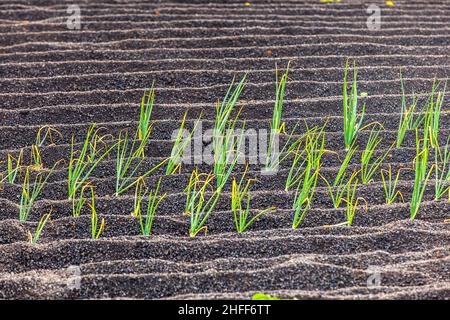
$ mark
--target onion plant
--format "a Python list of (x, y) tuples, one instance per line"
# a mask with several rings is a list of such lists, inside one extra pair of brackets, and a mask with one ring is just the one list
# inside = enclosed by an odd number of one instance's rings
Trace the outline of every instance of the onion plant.
[(98, 239), (103, 231), (105, 226), (105, 220), (106, 219), (102, 218), (99, 226), (99, 218), (97, 212), (95, 208), (95, 199), (94, 188), (92, 187), (90, 188), (91, 192), (91, 202), (90, 200), (89, 206), (91, 209), (91, 238), (94, 240)]
[(31, 147), (31, 157), (32, 163), (30, 168), (31, 168), (36, 171), (42, 170), (44, 167), (44, 166), (40, 152), (39, 148), (37, 145), (33, 144)]
[(294, 215), (292, 228), (297, 229), (303, 220), (306, 214), (309, 210), (311, 206), (312, 199), (315, 193), (319, 172), (319, 168), (314, 168), (312, 161), (307, 161), (306, 167), (299, 177), (300, 179), (297, 186), (294, 199), (293, 205)]
[(438, 147), (439, 123), (446, 90), (446, 82), (442, 91), (443, 92), (439, 91), (436, 98), (436, 90), (438, 85), (435, 80), (433, 83), (431, 93), (428, 100), (428, 105), (426, 127), (423, 129), (429, 131), (429, 135), (431, 147), (435, 148)]
[(115, 145), (109, 147), (100, 147), (98, 143), (104, 143), (103, 140), (105, 136), (100, 136), (99, 132), (102, 128), (96, 128), (94, 123), (88, 130), (83, 144), (81, 150), (75, 150), (74, 134), (72, 137), (71, 142), (70, 159), (68, 169), (68, 196), (71, 201), (74, 198), (78, 190), (86, 183), (92, 172), (98, 165), (115, 147)]
[(319, 130), (317, 126), (311, 129), (307, 128), (307, 132), (300, 139), (301, 143), (297, 143), (297, 148), (293, 151), (294, 155), (293, 161), (286, 180), (285, 189), (287, 191), (293, 186), (298, 184), (298, 182), (301, 178), (305, 163), (310, 163), (313, 169), (318, 169), (321, 163), (321, 159), (324, 153), (329, 151), (325, 149), (325, 135), (324, 131), (325, 125)]
[(402, 101), (400, 117), (399, 125), (397, 134), (396, 147), (400, 148), (405, 136), (406, 132), (410, 130), (414, 130), (418, 128), (424, 120), (425, 114), (425, 107), (416, 116), (415, 113), (416, 107), (419, 99), (414, 93), (414, 89), (412, 92), (412, 100), (411, 105), (407, 108), (407, 98), (405, 92), (404, 83), (401, 70), (400, 71), (400, 76), (402, 96)]
[(392, 167), (389, 163), (388, 168), (388, 170), (382, 169), (380, 171), (384, 190), (386, 198), (386, 204), (388, 204), (389, 205), (393, 203), (398, 196), (402, 199), (402, 202), (404, 202), (404, 198), (402, 192), (399, 190), (397, 190), (397, 186), (399, 179), (401, 171), (405, 169), (401, 168), (400, 168), (395, 176), (395, 179), (393, 176)]
[(153, 224), (155, 213), (157, 209), (161, 202), (168, 193), (162, 194), (164, 195), (159, 196), (159, 190), (162, 179), (161, 177), (158, 182), (155, 190), (149, 192), (147, 200), (146, 213), (145, 220), (141, 211), (141, 204), (143, 197), (142, 193), (138, 193), (136, 201), (138, 204), (135, 210), (140, 222), (140, 227), (142, 235), (146, 236), (150, 236)]
[(380, 126), (376, 131), (375, 127), (371, 130), (369, 138), (364, 150), (362, 151), (361, 158), (361, 180), (363, 184), (369, 183), (372, 179), (374, 175), (389, 154), (394, 145), (395, 144), (391, 145), (389, 149), (385, 152), (379, 155), (376, 159), (372, 159), (376, 150), (376, 149), (383, 139), (379, 137), (381, 131), (382, 125), (378, 125)]
[(449, 200), (450, 198), (450, 154), (449, 145), (450, 137), (449, 137), (446, 145), (442, 152), (438, 144), (435, 150), (435, 159), (434, 157), (435, 162), (434, 166), (435, 172), (435, 200), (438, 200), (448, 192), (449, 194)]
[(278, 69), (276, 66), (276, 78), (275, 87), (276, 91), (275, 100), (271, 125), (270, 130), (269, 142), (266, 155), (266, 168), (273, 169), (277, 167), (279, 158), (278, 160), (279, 155), (276, 149), (276, 142), (280, 133), (285, 130), (285, 122), (281, 123), (283, 104), (284, 100), (284, 96), (286, 84), (288, 77), (289, 63), (285, 71), (279, 80), (278, 75)]
[(214, 173), (217, 185), (217, 190), (220, 192), (228, 180), (238, 160), (240, 148), (244, 140), (244, 136), (245, 120), (243, 123), (243, 129), (236, 129), (236, 124), (239, 114), (239, 112), (234, 120), (230, 120), (228, 124), (228, 129), (220, 136), (215, 133), (213, 139), (214, 147)]
[(207, 227), (205, 224), (208, 218), (214, 209), (220, 197), (221, 193), (219, 190), (213, 191), (211, 195), (207, 195), (208, 188), (213, 188), (212, 183), (214, 179), (214, 175), (210, 173), (206, 174), (199, 173), (197, 168), (192, 171), (188, 185), (185, 190), (187, 196), (186, 200), (185, 213), (190, 216), (190, 231), (189, 233), (191, 237), (195, 237), (200, 231), (204, 231), (205, 235), (207, 232)]
[(430, 176), (433, 170), (434, 165), (428, 170), (428, 154), (429, 150), (426, 141), (428, 140), (424, 140), (422, 146), (418, 135), (418, 131), (416, 128), (416, 156), (414, 159), (414, 180), (413, 191), (410, 206), (410, 220), (413, 221), (418, 213), (427, 184)]
[(216, 108), (216, 116), (214, 124), (214, 130), (218, 132), (220, 136), (226, 129), (228, 121), (233, 110), (238, 100), (238, 99), (244, 88), (246, 83), (246, 76), (244, 76), (236, 86), (232, 92), (233, 87), (235, 82), (234, 77), (222, 101), (218, 101)]
[(146, 190), (146, 184), (144, 179), (140, 177), (135, 185), (134, 202), (133, 207), (133, 211), (131, 215), (136, 218), (140, 216), (141, 210), (142, 201), (144, 197), (144, 194)]
[(33, 236), (29, 230), (28, 233), (28, 238), (30, 243), (34, 244), (38, 243), (39, 240), (42, 232), (45, 226), (49, 220), (52, 212), (52, 208), (49, 213), (43, 215), (38, 223), (37, 227)]
[(307, 125), (307, 131), (305, 135), (305, 142), (306, 140), (305, 146), (307, 158), (308, 162), (311, 163), (313, 169), (320, 169), (321, 165), (322, 156), (326, 153), (335, 153), (329, 149), (325, 149), (325, 142), (326, 134), (324, 130), (328, 122), (328, 118), (319, 131), (319, 127), (315, 127), (311, 130)]
[(9, 183), (12, 184), (14, 183), (20, 170), (22, 162), (23, 162), (23, 149), (21, 149), (17, 158), (16, 158), (10, 154), (8, 154), (7, 161), (7, 174), (6, 178)]
[(360, 114), (358, 110), (359, 106), (357, 84), (357, 74), (356, 63), (354, 63), (353, 76), (353, 80), (351, 84), (351, 88), (348, 92), (348, 83), (347, 79), (348, 73), (348, 59), (346, 62), (343, 85), (343, 104), (344, 136), (344, 141), (346, 149), (348, 151), (353, 144), (360, 129), (364, 118), (366, 105), (363, 103)]
[(338, 208), (344, 196), (347, 185), (351, 183), (351, 182), (357, 175), (359, 171), (353, 171), (353, 172), (348, 179), (346, 183), (345, 181), (347, 174), (347, 169), (352, 158), (358, 147), (354, 142), (350, 147), (350, 148), (346, 153), (346, 155), (334, 180), (332, 184), (324, 177), (321, 175), (322, 178), (326, 184), (332, 201), (335, 208)]
[[(416, 143), (416, 156), (414, 161), (420, 161), (420, 163), (415, 170), (417, 169), (419, 174), (420, 180), (425, 180), (427, 174), (429, 158), (429, 151), (430, 147), (429, 144), (430, 142), (429, 137), (430, 131), (428, 128), (430, 127), (430, 123), (432, 119), (428, 114), (425, 118), (425, 121), (423, 133), (423, 138), (421, 141), (419, 138), (419, 132), (417, 128), (415, 131)], [(422, 150), (418, 153), (418, 148)], [(422, 146), (421, 144), (422, 141)]]
[(46, 125), (44, 126), (39, 128), (39, 129), (36, 136), (35, 145), (39, 147), (42, 147), (47, 140), (48, 138), (49, 144), (47, 145), (53, 145), (55, 144), (54, 135), (58, 135), (61, 140), (63, 136), (60, 131), (59, 131), (51, 126)]
[[(154, 82), (152, 82), (151, 89), (145, 91), (141, 101), (140, 108), (139, 120), (138, 129), (138, 139), (142, 140), (149, 136), (149, 132), (151, 129), (151, 125), (150, 121), (154, 103), (155, 95)], [(140, 151), (143, 152), (143, 150)]]
[(216, 178), (217, 188), (219, 192), (222, 189), (230, 175), (238, 159), (238, 151), (243, 138), (243, 131), (238, 138), (235, 133), (236, 125), (240, 110), (234, 119), (235, 120), (230, 119), (231, 114), (244, 87), (246, 82), (246, 77), (245, 75), (232, 91), (234, 84), (234, 78), (232, 81), (225, 96), (222, 101), (218, 101), (216, 105), (216, 115), (212, 135), (212, 145), (214, 157), (214, 174)]
[(346, 219), (347, 217), (346, 225), (350, 227), (352, 225), (353, 221), (355, 215), (360, 201), (363, 201), (365, 204), (365, 209), (366, 213), (368, 210), (368, 206), (367, 202), (364, 198), (358, 197), (356, 197), (356, 193), (358, 184), (358, 179), (356, 178), (353, 184), (349, 183), (348, 185), (347, 183), (347, 192), (345, 201), (346, 203)]
[(251, 218), (249, 219), (251, 196), (249, 187), (252, 182), (256, 180), (252, 179), (248, 179), (245, 183), (245, 178), (248, 168), (248, 164), (247, 164), (244, 172), (238, 184), (235, 177), (232, 182), (232, 210), (234, 218), (236, 229), (238, 233), (244, 232), (248, 227), (254, 223), (257, 218), (270, 211), (275, 209), (275, 207), (271, 207), (260, 211)]
[(167, 160), (167, 158), (155, 166), (148, 170), (138, 178), (135, 177), (142, 165), (144, 158), (140, 156), (142, 154), (150, 135), (150, 130), (147, 131), (147, 135), (140, 140), (138, 140), (138, 131), (130, 144), (127, 130), (123, 130), (119, 134), (118, 140), (116, 146), (117, 146), (116, 153), (116, 190), (115, 194), (116, 196), (133, 187), (138, 182), (139, 178), (144, 178), (163, 165)]
[(91, 183), (85, 183), (79, 190), (79, 194), (77, 199), (77, 193), (72, 199), (72, 214), (74, 218), (78, 218), (81, 214), (82, 209), (86, 203), (87, 202), (87, 198), (85, 196), (85, 192), (87, 188), (94, 188), (89, 184)]
[(37, 133), (36, 137), (35, 142), (31, 147), (31, 157), (32, 163), (31, 168), (37, 171), (42, 170), (44, 167), (40, 151), (40, 148), (44, 145), (47, 140), (49, 141), (49, 145), (54, 145), (55, 143), (53, 137), (55, 134), (59, 135), (60, 139), (62, 139), (62, 134), (57, 130), (50, 126), (46, 125), (47, 126), (40, 127)]
[(297, 148), (293, 152), (294, 156), (292, 164), (287, 176), (285, 186), (285, 191), (289, 191), (294, 185), (298, 184), (298, 182), (301, 178), (304, 167), (307, 162), (306, 153), (306, 147), (302, 148), (303, 144), (298, 144)]
[(300, 135), (296, 134), (298, 122), (294, 127), (290, 133), (285, 135), (287, 138), (284, 143), (280, 151), (279, 148), (279, 141), (280, 135), (273, 135), (271, 144), (272, 144), (271, 158), (272, 158), (268, 165), (264, 165), (264, 172), (268, 174), (272, 174), (278, 170), (278, 166), (290, 156), (299, 146), (305, 138), (305, 134)]
[(26, 168), (25, 174), (22, 186), (21, 196), (19, 206), (19, 221), (26, 221), (28, 218), (34, 204), (55, 168), (57, 164), (57, 162), (48, 172), (44, 179), (44, 172), (39, 172), (36, 176), (33, 184), (31, 184), (30, 179), (30, 167)]
[(184, 115), (182, 122), (178, 131), (178, 133), (173, 145), (170, 158), (168, 160), (165, 173), (169, 175), (173, 174), (178, 171), (181, 172), (181, 160), (183, 156), (185, 149), (190, 143), (193, 136), (201, 119), (201, 114), (194, 125), (193, 129), (184, 137), (184, 128), (187, 115), (187, 111)]

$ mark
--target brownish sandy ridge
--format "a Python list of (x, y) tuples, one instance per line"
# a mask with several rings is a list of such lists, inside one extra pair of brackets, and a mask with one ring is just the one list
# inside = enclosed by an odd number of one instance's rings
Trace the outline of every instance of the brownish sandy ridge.
[[(191, 128), (201, 111), (204, 127), (213, 127), (216, 101), (224, 95), (232, 78), (248, 74), (249, 81), (238, 103), (243, 107), (238, 125), (245, 119), (247, 128), (268, 128), (273, 112), (275, 65), (283, 69), (291, 61), (282, 118), (288, 128), (305, 119), (310, 126), (323, 124), (328, 117), (326, 145), (337, 153), (324, 156), (322, 174), (329, 179), (335, 176), (345, 153), (342, 124), (342, 81), (346, 58), (358, 63), (358, 90), (368, 93), (365, 122), (379, 121), (385, 124), (380, 136), (385, 140), (375, 154), (382, 154), (396, 138), (401, 104), (400, 67), (408, 94), (413, 89), (425, 102), (435, 77), (446, 80), (450, 74), (450, 1), (395, 1), (395, 6), (389, 7), (382, 1), (343, 0), (339, 3), (322, 3), (318, 0), (254, 1), (247, 7), (243, 1), (130, 1), (98, 0), (81, 2), (81, 30), (69, 30), (66, 25), (68, 0), (4, 0), (0, 5), (0, 171), (6, 170), (7, 154), (16, 154), (25, 147), (25, 162), (30, 160), (29, 151), (40, 127), (50, 125), (62, 134), (53, 146), (42, 147), (41, 152), (46, 169), (62, 159), (36, 203), (27, 222), (18, 222), (18, 212), (21, 184), (2, 184), (0, 192), (0, 299), (248, 299), (258, 292), (293, 299), (450, 299), (450, 224), (443, 222), (450, 217), (450, 202), (446, 199), (434, 200), (434, 177), (429, 181), (417, 220), (409, 221), (409, 202), (386, 205), (380, 175), (376, 173), (374, 181), (360, 187), (357, 194), (369, 202), (368, 212), (359, 209), (350, 228), (328, 227), (345, 221), (345, 208), (334, 209), (324, 183), (319, 183), (311, 210), (297, 231), (291, 228), (293, 192), (284, 191), (285, 178), (292, 160), (288, 159), (276, 176), (261, 176), (259, 165), (250, 165), (248, 175), (259, 180), (252, 187), (252, 210), (263, 209), (273, 205), (278, 209), (260, 218), (240, 236), (235, 232), (228, 184), (208, 222), (208, 234), (189, 238), (189, 218), (182, 214), (185, 202), (184, 188), (195, 165), (185, 165), (180, 175), (164, 176), (164, 168), (157, 170), (147, 179), (148, 185), (154, 185), (162, 177), (161, 193), (169, 193), (157, 211), (151, 238), (140, 236), (139, 223), (132, 215), (134, 189), (115, 197), (115, 151), (92, 172), (97, 211), (106, 221), (105, 231), (98, 240), (91, 240), (89, 209), (84, 210), (81, 217), (73, 219), (67, 193), (67, 164), (72, 133), (79, 148), (89, 126), (94, 122), (113, 135), (136, 125), (142, 93), (155, 80), (156, 102), (152, 117), (155, 122), (140, 174), (171, 154), (171, 133), (179, 127), (184, 114), (188, 110), (187, 128)], [(393, 150), (382, 168), (410, 167), (415, 154), (414, 132), (408, 132), (401, 149)], [(39, 244), (28, 244), (28, 232), (53, 207), (52, 219), (45, 228)], [(366, 7), (376, 3), (382, 10), (382, 25), (379, 31), (368, 31)], [(450, 132), (449, 100), (447, 96), (440, 122), (440, 143), (445, 146)], [(404, 171), (398, 186), (408, 202), (413, 188), (414, 172)], [(358, 168), (361, 154), (359, 149), (350, 164), (351, 169)], [(371, 132), (364, 130), (357, 141), (364, 146)], [(376, 272), (381, 282), (375, 286), (368, 285), (368, 280)], [(238, 177), (245, 168), (239, 164), (234, 172)], [(203, 164), (202, 171), (212, 170), (212, 166)]]

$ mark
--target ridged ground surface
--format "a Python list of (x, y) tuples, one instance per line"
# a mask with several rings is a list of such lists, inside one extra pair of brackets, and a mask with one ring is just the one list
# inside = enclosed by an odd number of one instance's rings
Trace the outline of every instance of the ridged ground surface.
[[(146, 160), (150, 166), (170, 154), (170, 136), (187, 109), (189, 119), (196, 119), (202, 109), (205, 126), (214, 119), (215, 100), (223, 96), (233, 76), (249, 72), (249, 82), (239, 102), (243, 107), (241, 119), (247, 119), (247, 127), (268, 127), (273, 107), (275, 63), (283, 68), (292, 61), (283, 114), (289, 129), (299, 120), (306, 119), (310, 125), (321, 124), (330, 116), (327, 128), (327, 147), (343, 155), (341, 97), (344, 66), (346, 57), (357, 60), (360, 91), (368, 92), (366, 122), (379, 121), (385, 124), (382, 147), (384, 151), (396, 137), (401, 98), (399, 70), (402, 65), (407, 92), (428, 93), (433, 77), (447, 78), (450, 70), (450, 1), (395, 1), (395, 7), (387, 7), (383, 1), (349, 1), (327, 4), (316, 1), (255, 1), (248, 7), (241, 1), (216, 2), (194, 1), (77, 1), (81, 8), (81, 30), (68, 30), (66, 26), (68, 1), (5, 1), (0, 3), (0, 145), (3, 171), (7, 154), (25, 148), (27, 157), (39, 127), (50, 124), (64, 135), (51, 147), (43, 148), (42, 154), (46, 168), (61, 157), (67, 160), (71, 132), (80, 143), (89, 125), (94, 121), (114, 134), (136, 122), (142, 90), (156, 80), (155, 125)], [(279, 210), (263, 217), (240, 237), (234, 232), (227, 191), (208, 222), (209, 234), (192, 240), (187, 236), (188, 218), (182, 215), (185, 197), (182, 193), (192, 166), (184, 166), (182, 175), (165, 177), (161, 191), (169, 193), (156, 216), (153, 236), (148, 239), (140, 237), (138, 223), (130, 215), (133, 191), (114, 198), (114, 159), (110, 158), (94, 171), (98, 211), (106, 220), (106, 230), (99, 241), (90, 241), (88, 212), (78, 219), (71, 218), (64, 165), (59, 166), (35, 206), (27, 223), (17, 221), (21, 178), (16, 185), (4, 184), (0, 196), (0, 298), (249, 298), (256, 291), (285, 297), (310, 298), (433, 298), (445, 299), (450, 296), (450, 228), (444, 221), (449, 215), (450, 204), (444, 200), (434, 202), (431, 184), (416, 221), (410, 224), (408, 204), (385, 205), (383, 189), (378, 174), (375, 181), (359, 189), (359, 194), (369, 202), (369, 212), (359, 210), (352, 228), (329, 228), (323, 226), (344, 221), (344, 210), (333, 210), (323, 184), (319, 185), (313, 207), (298, 230), (290, 229), (292, 193), (283, 192), (286, 167), (275, 177), (259, 177), (258, 167), (250, 167), (251, 174), (260, 180), (253, 188), (252, 209), (262, 209), (275, 204)], [(400, 150), (395, 150), (385, 163), (394, 167), (409, 166), (414, 154), (414, 136), (411, 132)], [(51, 206), (53, 215), (42, 236), (42, 243), (34, 246), (27, 243), (27, 232)], [(380, 31), (368, 31), (366, 7), (371, 3), (380, 5), (382, 24)], [(324, 159), (323, 175), (333, 177), (339, 166), (338, 156), (329, 154)], [(446, 142), (450, 128), (447, 99), (441, 119), (441, 141)], [(401, 178), (400, 189), (409, 201), (413, 176), (406, 171)], [(380, 287), (367, 287), (370, 267), (378, 269), (381, 279)], [(79, 266), (81, 273), (81, 288), (72, 290), (67, 284), (76, 280), (69, 266)], [(363, 132), (358, 139), (362, 147), (369, 133)], [(153, 183), (163, 172), (159, 171), (148, 180)], [(358, 152), (352, 166), (357, 168)]]

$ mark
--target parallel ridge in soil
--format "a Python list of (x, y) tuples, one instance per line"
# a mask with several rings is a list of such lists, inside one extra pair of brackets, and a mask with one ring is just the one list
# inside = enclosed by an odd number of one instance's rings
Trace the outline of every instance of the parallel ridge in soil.
[[(185, 198), (183, 191), (193, 166), (185, 166), (181, 175), (166, 177), (160, 169), (146, 180), (153, 187), (160, 176), (164, 177), (161, 192), (168, 193), (155, 217), (153, 235), (149, 238), (140, 236), (139, 223), (130, 214), (133, 203), (133, 190), (114, 198), (114, 157), (107, 158), (92, 174), (98, 213), (107, 220), (104, 234), (97, 242), (90, 239), (90, 220), (88, 209), (77, 219), (71, 218), (71, 204), (67, 199), (67, 163), (72, 133), (79, 145), (91, 123), (96, 122), (112, 135), (136, 125), (142, 92), (155, 79), (156, 103), (152, 117), (155, 123), (144, 164), (149, 167), (170, 155), (172, 131), (178, 128), (184, 113), (188, 111), (187, 127), (191, 127), (202, 111), (205, 126), (212, 126), (217, 99), (223, 96), (232, 78), (248, 73), (248, 83), (239, 101), (247, 128), (268, 128), (273, 109), (275, 65), (284, 69), (290, 60), (290, 71), (283, 114), (287, 127), (292, 128), (297, 122), (321, 125), (328, 119), (326, 146), (338, 153), (324, 156), (323, 176), (335, 176), (344, 153), (342, 125), (342, 80), (346, 57), (358, 62), (359, 92), (368, 92), (366, 122), (377, 121), (385, 123), (379, 152), (387, 150), (396, 137), (401, 102), (400, 67), (408, 93), (414, 92), (425, 102), (434, 78), (447, 79), (450, 73), (450, 3), (446, 1), (395, 1), (395, 6), (389, 7), (382, 1), (343, 1), (339, 3), (322, 3), (318, 0), (258, 1), (247, 6), (241, 1), (157, 1), (91, 1), (81, 5), (81, 30), (67, 28), (67, 8), (71, 1), (41, 0), (10, 0), (0, 3), (0, 169), (5, 171), (7, 154), (17, 154), (24, 147), (26, 160), (39, 128), (48, 124), (62, 133), (54, 146), (42, 147), (42, 155), (46, 168), (63, 158), (25, 223), (18, 222), (18, 206), (22, 177), (13, 185), (4, 183), (0, 192), (0, 298), (107, 298), (184, 299), (249, 298), (256, 292), (297, 299), (444, 299), (450, 297), (450, 225), (444, 222), (449, 216), (450, 203), (445, 199), (433, 201), (434, 186), (430, 182), (417, 220), (409, 222), (409, 204), (399, 202), (386, 206), (380, 175), (357, 191), (369, 202), (368, 212), (358, 210), (352, 228), (328, 227), (345, 221), (344, 208), (334, 210), (324, 184), (320, 182), (311, 210), (298, 230), (291, 230), (293, 192), (284, 192), (284, 180), (288, 171), (285, 165), (276, 177), (261, 176), (259, 166), (250, 166), (249, 175), (258, 179), (253, 188), (252, 209), (264, 209), (275, 204), (276, 211), (263, 216), (242, 235), (236, 235), (230, 209), (229, 184), (208, 222), (208, 235), (191, 239), (188, 235), (188, 218), (182, 215)], [(382, 167), (409, 167), (415, 152), (413, 132), (407, 134), (401, 149), (393, 151)], [(41, 216), (52, 208), (53, 214), (37, 246), (27, 243), (28, 230), (34, 230)], [(381, 9), (381, 29), (369, 31), (367, 27), (367, 6), (376, 3)], [(412, 191), (413, 174), (405, 170), (398, 186), (408, 202)], [(446, 143), (450, 128), (447, 98), (441, 118), (441, 142)], [(357, 139), (365, 146), (369, 133), (366, 129)], [(350, 168), (357, 168), (360, 155), (358, 150)], [(239, 176), (245, 167), (239, 165), (234, 175)]]

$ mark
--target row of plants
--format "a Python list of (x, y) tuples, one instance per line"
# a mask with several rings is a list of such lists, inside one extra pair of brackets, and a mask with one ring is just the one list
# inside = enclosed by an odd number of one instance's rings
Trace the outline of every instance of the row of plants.
[[(335, 209), (345, 207), (345, 221), (333, 226), (351, 226), (358, 209), (368, 211), (368, 202), (358, 195), (358, 185), (373, 182), (376, 172), (380, 174), (387, 205), (393, 204), (398, 198), (405, 202), (405, 197), (399, 189), (400, 173), (406, 169), (415, 172), (409, 208), (409, 214), (411, 221), (416, 218), (430, 179), (434, 175), (434, 197), (436, 201), (447, 195), (450, 202), (450, 165), (449, 136), (445, 146), (439, 146), (440, 120), (443, 109), (446, 84), (439, 90), (442, 84), (435, 80), (426, 102), (419, 108), (419, 97), (412, 92), (412, 102), (409, 103), (400, 71), (402, 98), (397, 137), (388, 147), (381, 150), (384, 125), (378, 122), (364, 124), (366, 105), (362, 100), (367, 94), (358, 92), (356, 63), (353, 67), (353, 80), (349, 81), (349, 66), (347, 60), (343, 83), (343, 139), (346, 153), (333, 180), (322, 173), (324, 155), (338, 153), (325, 147), (327, 121), (321, 126), (309, 127), (305, 122), (303, 134), (296, 133), (300, 122), (288, 133), (282, 118), (285, 91), (289, 75), (289, 65), (280, 77), (276, 72), (276, 93), (265, 164), (265, 170), (271, 172), (290, 159), (285, 182), (285, 191), (293, 193), (292, 209), (293, 213), (292, 228), (298, 228), (312, 207), (319, 181), (323, 182)], [(153, 125), (151, 117), (155, 99), (155, 90), (153, 85), (142, 98), (136, 131), (131, 135), (128, 130), (121, 130), (117, 137), (107, 134), (94, 124), (89, 128), (82, 144), (77, 144), (73, 134), (70, 143), (70, 154), (67, 166), (67, 196), (72, 205), (72, 216), (78, 219), (84, 207), (89, 207), (91, 214), (91, 229), (92, 239), (98, 239), (104, 230), (105, 220), (99, 217), (95, 208), (95, 200), (93, 171), (106, 159), (115, 153), (115, 197), (130, 189), (134, 189), (133, 217), (139, 220), (141, 232), (144, 236), (150, 236), (156, 211), (166, 194), (159, 195), (162, 177), (153, 189), (147, 188), (145, 179), (162, 166), (166, 175), (173, 175), (182, 173), (181, 161), (185, 148), (191, 141), (202, 115), (195, 121), (187, 137), (182, 134), (186, 125), (187, 113), (183, 117), (178, 135), (173, 142), (171, 155), (149, 169), (145, 164), (145, 151), (151, 136)], [(251, 210), (251, 186), (257, 180), (248, 178), (248, 163), (240, 177), (235, 169), (241, 145), (244, 141), (243, 131), (246, 120), (238, 122), (242, 108), (237, 109), (238, 101), (247, 81), (245, 76), (238, 82), (232, 81), (223, 99), (217, 102), (212, 138), (213, 168), (212, 172), (201, 172), (199, 168), (194, 169), (184, 190), (186, 197), (184, 213), (190, 220), (189, 236), (194, 237), (201, 232), (207, 233), (207, 220), (213, 212), (228, 182), (231, 187), (231, 210), (237, 232), (241, 233), (248, 229), (260, 216), (275, 211), (275, 206), (261, 210)], [(23, 148), (16, 156), (8, 153), (6, 170), (0, 179), (0, 183), (15, 184), (22, 174), (20, 201), (18, 205), (20, 222), (27, 221), (34, 204), (60, 161), (56, 162), (51, 168), (44, 168), (40, 150), (46, 142), (54, 145), (54, 137), (62, 134), (50, 126), (45, 126), (38, 131), (35, 143), (31, 147), (31, 164), (25, 165)], [(390, 164), (384, 166), (386, 160), (394, 149), (400, 149), (408, 132), (415, 132), (415, 157), (411, 159), (412, 167), (399, 169), (395, 172)], [(29, 234), (30, 242), (36, 243), (50, 217), (51, 212), (42, 216), (33, 235)], [(369, 131), (369, 138), (363, 146), (358, 145), (358, 134), (363, 130)], [(351, 164), (361, 147), (361, 155), (358, 168), (351, 170)], [(275, 144), (280, 137), (284, 138), (280, 153), (275, 152)]]

